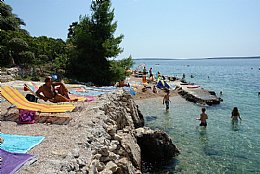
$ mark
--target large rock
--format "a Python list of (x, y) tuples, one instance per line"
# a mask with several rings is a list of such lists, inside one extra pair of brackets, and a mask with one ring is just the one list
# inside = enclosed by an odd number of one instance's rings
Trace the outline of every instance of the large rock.
[[(133, 100), (131, 100), (130, 96), (119, 89), (118, 92), (103, 95), (99, 98), (99, 102), (102, 105), (96, 106), (95, 113), (103, 113), (99, 120), (91, 120), (102, 125), (97, 131), (98, 132), (92, 130), (92, 135), (97, 138), (91, 140), (92, 157), (91, 161), (92, 161), (88, 167), (88, 173), (94, 173), (98, 171), (100, 173), (136, 173), (140, 173), (141, 165), (141, 157), (140, 148), (137, 143), (135, 132), (135, 124), (142, 125), (136, 105)], [(102, 132), (102, 136), (94, 136), (97, 135), (101, 135)], [(107, 132), (103, 133), (103, 130)], [(110, 135), (107, 137), (104, 135)], [(126, 164), (126, 166), (122, 164)], [(98, 165), (103, 164), (105, 165)]]
[(102, 148), (102, 146), (95, 152), (102, 155), (100, 158), (95, 158), (94, 160), (98, 159), (107, 166), (101, 173), (108, 173), (111, 171), (115, 172), (119, 174), (128, 173), (141, 173), (141, 156), (142, 160), (154, 162), (156, 163), (165, 162), (171, 159), (180, 152), (172, 142), (171, 138), (164, 132), (159, 130), (153, 130), (149, 128), (142, 128), (144, 125), (144, 121), (143, 116), (129, 93), (125, 92), (121, 93), (122, 94), (118, 93), (112, 93), (108, 95), (103, 95), (100, 99), (104, 101), (103, 105), (97, 109), (101, 109), (108, 118), (104, 120), (106, 133), (111, 136), (110, 142), (106, 144), (107, 148)]
[(134, 133), (132, 132), (124, 133), (123, 131), (119, 131), (121, 132), (118, 132), (118, 135), (122, 137), (121, 144), (125, 152), (128, 155), (123, 157), (127, 157), (137, 169), (141, 169), (141, 153), (139, 145), (138, 146), (137, 141)]
[(160, 130), (153, 130), (149, 128), (145, 127), (144, 128), (140, 128), (136, 129), (136, 131), (137, 141), (141, 149), (142, 159), (142, 160), (154, 163), (158, 163), (162, 162), (162, 163), (166, 162), (171, 159), (175, 156), (179, 154), (179, 150), (177, 148), (172, 142), (171, 138), (164, 132)]
[(132, 118), (135, 128), (143, 127), (144, 125), (144, 118), (142, 114), (138, 108), (138, 107), (131, 96), (130, 93), (125, 93), (125, 94), (122, 100), (128, 101), (127, 102), (127, 108), (129, 109), (128, 113), (129, 112)]

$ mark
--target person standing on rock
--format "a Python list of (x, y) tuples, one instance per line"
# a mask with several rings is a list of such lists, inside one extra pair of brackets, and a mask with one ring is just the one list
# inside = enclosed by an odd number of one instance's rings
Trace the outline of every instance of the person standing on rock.
[(170, 110), (169, 109), (170, 95), (170, 91), (168, 90), (167, 89), (166, 94), (163, 99), (163, 105), (165, 102), (166, 106), (166, 111)]

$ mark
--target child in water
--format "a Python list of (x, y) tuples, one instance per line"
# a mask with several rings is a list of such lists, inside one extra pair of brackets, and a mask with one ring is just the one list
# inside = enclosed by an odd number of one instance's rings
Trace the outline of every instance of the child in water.
[(170, 95), (169, 96), (170, 92), (168, 89), (166, 92), (166, 94), (163, 99), (163, 105), (165, 102), (166, 106), (166, 111), (170, 110), (169, 109)]
[(240, 116), (240, 114), (237, 107), (234, 107), (231, 115), (233, 125), (235, 122), (238, 122), (238, 117), (241, 121), (242, 120)]
[(208, 115), (206, 113), (205, 114), (206, 110), (205, 108), (202, 108), (202, 113), (200, 114), (200, 118), (196, 118), (201, 121), (200, 126), (202, 126), (206, 127), (207, 125), (206, 119), (208, 119)]

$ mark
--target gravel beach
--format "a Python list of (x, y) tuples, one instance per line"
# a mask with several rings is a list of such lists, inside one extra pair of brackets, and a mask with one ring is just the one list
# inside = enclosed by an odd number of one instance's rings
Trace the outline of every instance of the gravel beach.
[[(2, 122), (1, 127), (1, 132), (7, 134), (12, 134), (38, 136), (44, 136), (45, 138), (43, 142), (31, 149), (28, 153), (31, 154), (37, 155), (37, 160), (27, 164), (20, 169), (17, 173), (21, 174), (36, 173), (89, 173), (93, 173), (102, 171), (104, 173), (112, 171), (112, 173), (116, 169), (120, 168), (120, 164), (124, 165), (128, 164), (128, 169), (132, 168), (132, 173), (141, 173), (140, 160), (131, 164), (126, 160), (124, 156), (129, 156), (119, 151), (125, 148), (122, 142), (122, 135), (117, 137), (115, 132), (120, 132), (128, 134), (135, 134), (133, 123), (133, 119), (129, 121), (130, 116), (135, 112), (132, 107), (136, 107), (134, 101), (135, 100), (146, 99), (152, 97), (163, 97), (164, 92), (160, 91), (156, 94), (149, 90), (142, 92), (142, 86), (136, 88), (137, 94), (131, 99), (120, 98), (124, 90), (120, 89), (115, 90), (112, 94), (106, 94), (96, 98), (96, 100), (92, 102), (77, 102), (73, 105), (83, 108), (79, 111), (59, 114), (71, 117), (71, 121), (66, 125), (61, 125), (46, 123), (24, 124), (18, 124), (12, 121), (5, 121), (5, 114), (7, 111), (7, 107), (11, 105), (6, 102), (1, 103), (1, 118)], [(98, 164), (95, 160), (93, 165), (93, 159), (99, 159), (103, 157), (95, 157), (100, 153), (103, 155), (98, 149), (104, 147), (105, 144), (108, 149), (114, 146), (115, 144), (118, 151), (113, 150), (107, 152), (107, 156), (114, 159), (113, 165), (104, 160)], [(16, 88), (25, 95), (27, 92), (23, 91), (23, 84), (29, 82), (19, 81), (11, 81), (13, 82), (1, 83), (2, 86), (10, 85)], [(140, 151), (139, 147), (131, 147), (131, 145), (126, 145), (133, 151)], [(18, 110), (14, 108), (7, 112), (8, 113), (18, 114)], [(78, 85), (66, 85), (69, 89), (79, 87)], [(111, 115), (107, 114), (111, 109), (105, 110), (107, 106), (112, 107)], [(119, 118), (120, 114), (126, 116), (128, 120), (126, 122), (125, 117)], [(113, 134), (109, 132), (113, 130), (113, 126), (117, 127)], [(111, 116), (118, 115), (116, 119), (111, 119)], [(131, 80), (139, 80), (141, 79), (133, 78)], [(124, 124), (124, 128), (118, 128)], [(125, 105), (132, 106), (126, 108)], [(174, 91), (173, 96), (177, 95)], [(121, 143), (122, 148), (118, 147)], [(132, 143), (130, 140), (128, 143)], [(43, 83), (38, 83), (39, 85)]]

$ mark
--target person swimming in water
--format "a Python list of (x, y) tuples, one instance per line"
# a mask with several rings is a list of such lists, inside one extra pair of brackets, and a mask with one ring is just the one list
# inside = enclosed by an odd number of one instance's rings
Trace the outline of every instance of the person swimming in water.
[(231, 115), (232, 123), (235, 124), (233, 123), (238, 122), (238, 119), (242, 120), (240, 116), (240, 114), (237, 107), (234, 107), (232, 112)]

